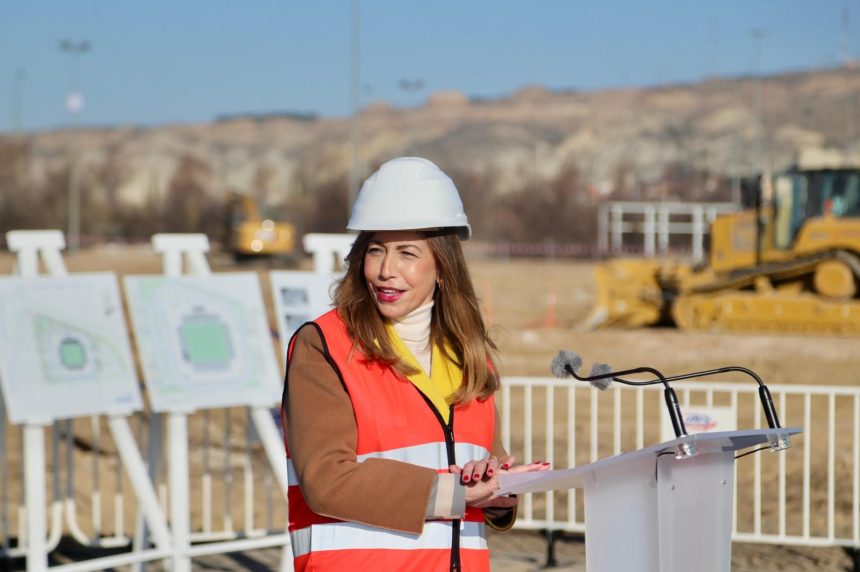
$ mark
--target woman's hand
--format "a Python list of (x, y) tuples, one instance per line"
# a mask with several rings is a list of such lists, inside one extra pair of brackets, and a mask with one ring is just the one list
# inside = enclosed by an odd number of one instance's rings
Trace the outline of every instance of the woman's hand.
[(448, 466), (450, 472), (461, 476), (460, 482), (466, 486), (466, 505), (471, 507), (484, 508), (494, 507), (505, 508), (515, 506), (517, 502), (517, 498), (513, 496), (494, 496), (500, 486), (497, 477), (500, 473), (519, 473), (550, 470), (549, 462), (535, 462), (525, 465), (514, 465), (515, 457), (509, 457), (504, 463), (500, 463), (497, 457), (493, 456), (484, 459), (469, 461), (462, 468), (455, 465)]

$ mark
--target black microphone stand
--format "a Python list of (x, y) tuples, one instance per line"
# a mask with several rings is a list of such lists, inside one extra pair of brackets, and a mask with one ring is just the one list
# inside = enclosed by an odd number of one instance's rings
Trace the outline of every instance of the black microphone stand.
[[(666, 378), (658, 373), (654, 374), (660, 379), (639, 382), (614, 378), (618, 382), (630, 385), (648, 385), (708, 376), (713, 375), (732, 372), (740, 372), (751, 376), (759, 385), (758, 393), (769, 429), (782, 429), (770, 391), (761, 378), (753, 370), (740, 366), (728, 366), (724, 367), (685, 374), (676, 375)], [(771, 444), (771, 450), (777, 451), (789, 448), (791, 444), (788, 436), (779, 436)], [(618, 372), (618, 374), (607, 374), (610, 376), (626, 374), (629, 372)]]
[[(640, 367), (616, 372), (612, 372), (586, 377), (580, 377), (569, 364), (565, 364), (565, 370), (578, 380), (591, 382), (611, 378), (615, 381), (626, 385), (635, 386), (655, 385), (661, 382), (664, 386), (664, 397), (676, 438), (688, 435), (682, 416), (678, 399), (675, 392), (668, 383), (669, 379), (656, 369), (649, 367)], [(649, 373), (659, 378), (658, 380), (642, 381), (625, 380), (617, 377), (621, 375), (635, 374), (636, 373)], [(695, 449), (692, 444), (684, 443), (679, 448), (677, 457), (681, 458), (695, 455)]]

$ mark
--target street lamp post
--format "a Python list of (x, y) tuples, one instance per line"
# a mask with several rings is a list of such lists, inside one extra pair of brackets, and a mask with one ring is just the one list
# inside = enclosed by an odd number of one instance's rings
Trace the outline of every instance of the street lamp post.
[[(83, 98), (78, 88), (78, 60), (80, 56), (88, 52), (91, 48), (91, 44), (87, 41), (81, 41), (61, 40), (59, 50), (71, 56), (71, 87), (66, 99), (66, 106), (72, 118), (73, 127), (77, 127), (78, 117), (83, 108)], [(80, 193), (78, 171), (78, 150), (73, 146), (71, 156), (71, 163), (68, 198), (68, 234), (70, 251), (76, 252), (80, 244)]]
[(351, 112), (350, 126), (351, 156), (348, 188), (347, 217), (351, 214), (352, 205), (357, 195), (361, 177), (359, 152), (360, 142), (360, 135), (358, 118), (360, 99), (360, 0), (353, 0), (351, 8), (351, 38), (352, 42), (351, 51)]
[(757, 136), (756, 151), (759, 173), (763, 177), (765, 173), (765, 164), (764, 133), (765, 129), (764, 122), (763, 99), (763, 82), (761, 66), (761, 40), (767, 35), (763, 29), (757, 28), (750, 31), (754, 44), (754, 60), (753, 64), (756, 81), (755, 103), (757, 119)]
[[(401, 90), (408, 94), (413, 94), (419, 92), (425, 85), (423, 79), (400, 79), (398, 83)], [(409, 133), (409, 144), (407, 148), (407, 154), (411, 154), (414, 143), (414, 133), (411, 125), (410, 124)]]
[(12, 121), (13, 131), (16, 135), (20, 134), (22, 127), (22, 122), (23, 84), (27, 74), (23, 68), (19, 68), (14, 75), (13, 100)]

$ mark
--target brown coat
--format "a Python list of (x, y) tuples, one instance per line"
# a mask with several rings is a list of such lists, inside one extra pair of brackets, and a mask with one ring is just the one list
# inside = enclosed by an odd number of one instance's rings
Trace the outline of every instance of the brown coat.
[[(430, 498), (436, 482), (436, 470), (387, 459), (369, 459), (360, 463), (356, 460), (357, 428), (350, 399), (336, 372), (326, 358), (323, 344), (317, 329), (304, 326), (296, 335), (286, 379), (283, 406), (287, 443), (298, 480), (310, 509), (321, 515), (409, 533), (420, 533), (423, 527)], [(511, 510), (493, 511), (491, 526), (506, 527), (513, 523), (514, 514)], [(498, 422), (495, 428), (492, 454), (504, 461), (508, 456), (500, 443)]]

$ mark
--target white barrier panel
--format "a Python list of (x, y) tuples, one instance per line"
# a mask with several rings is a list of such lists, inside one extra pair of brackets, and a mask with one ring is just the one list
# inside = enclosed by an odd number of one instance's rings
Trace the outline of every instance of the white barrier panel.
[(310, 233), (303, 236), (303, 245), (305, 250), (312, 254), (314, 262), (314, 272), (323, 273), (339, 270), (348, 254), (357, 235), (353, 234), (334, 234)]
[[(228, 553), (232, 543), (247, 543), (240, 549), (251, 549), (257, 546), (286, 546), (289, 541), (286, 531), (286, 499), (267, 459), (248, 408), (200, 411), (189, 417), (188, 432), (192, 447), (189, 453), (190, 494), (190, 554), (195, 557), (201, 551)], [(119, 457), (127, 452), (146, 448), (146, 435), (157, 422), (154, 416), (137, 415), (132, 421), (131, 447), (109, 430), (111, 421), (102, 419), (96, 424), (89, 417), (59, 422), (56, 431), (50, 432), (46, 451), (49, 503), (47, 526), (47, 552), (54, 551), (64, 533), (96, 555), (99, 549), (130, 549), (136, 514), (141, 510), (128, 477), (121, 472), (123, 464)], [(21, 442), (24, 432), (17, 426), (0, 424), (0, 570), (4, 560), (26, 556), (26, 521), (22, 483)], [(74, 564), (77, 568), (100, 569), (169, 557), (171, 552), (140, 548), (131, 553)], [(156, 468), (156, 484), (165, 510), (169, 496), (164, 471), (164, 459), (148, 459)], [(270, 415), (266, 421), (273, 426)]]
[[(738, 460), (736, 466), (733, 540), (749, 542), (827, 546), (860, 547), (860, 387), (769, 385), (783, 425), (803, 427), (803, 434), (792, 438), (793, 447), (781, 454), (759, 453)], [(661, 418), (668, 415), (659, 388), (638, 389), (616, 386), (604, 394), (583, 383), (552, 378), (505, 377), (500, 398), (503, 443), (520, 461), (547, 460), (560, 469), (661, 442)], [(685, 410), (707, 408), (731, 408), (737, 428), (762, 428), (763, 416), (756, 383), (698, 382), (673, 383)], [(585, 532), (582, 495), (573, 490), (524, 495), (515, 527), (519, 528)]]

